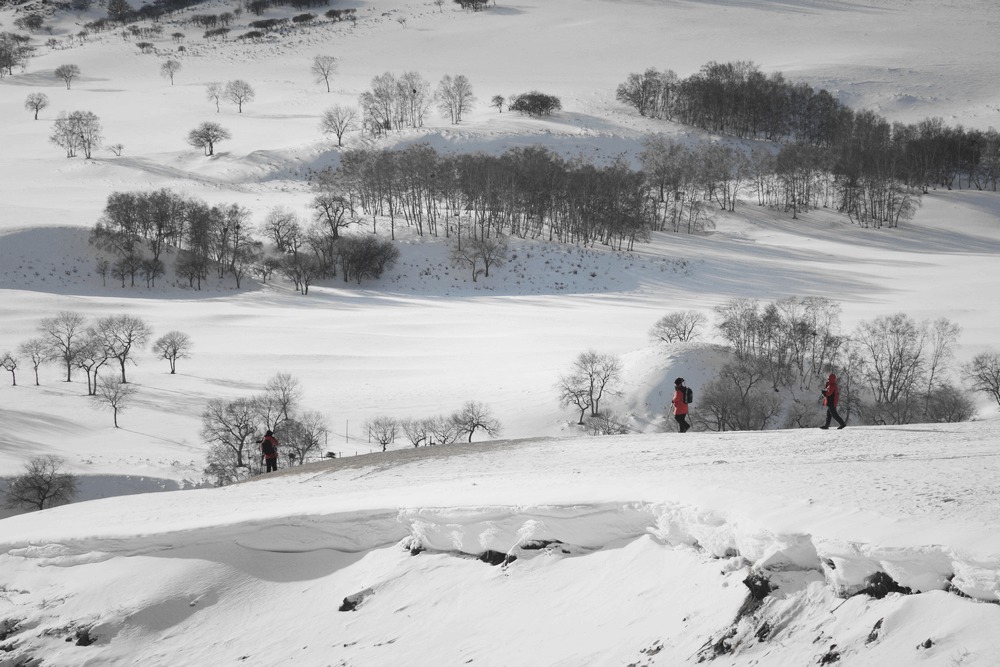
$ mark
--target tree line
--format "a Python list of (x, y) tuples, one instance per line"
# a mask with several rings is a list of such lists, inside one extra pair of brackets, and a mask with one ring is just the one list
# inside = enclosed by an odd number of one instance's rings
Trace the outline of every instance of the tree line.
[(400, 150), (353, 149), (345, 152), (338, 168), (320, 173), (314, 180), (324, 189), (342, 197), (357, 214), (387, 219), (393, 236), (396, 224), (405, 224), (419, 235), (482, 239), (500, 235), (583, 244), (603, 243), (618, 249), (631, 248), (637, 240), (645, 240), (655, 220), (642, 173), (632, 170), (621, 159), (604, 168), (579, 160), (569, 162), (543, 147), (513, 148), (498, 156), (481, 153), (442, 154), (423, 143)]
[[(177, 255), (173, 264), (175, 273), (191, 287), (200, 290), (203, 282), (212, 274), (220, 278), (232, 276), (238, 289), (246, 277), (252, 273), (265, 282), (275, 273), (286, 276), (303, 295), (316, 280), (342, 276), (345, 281), (377, 278), (394, 264), (400, 254), (389, 240), (366, 235), (346, 236), (340, 232), (353, 221), (347, 201), (321, 191), (313, 200), (314, 218), (312, 224), (301, 222), (296, 214), (279, 208), (271, 210), (259, 226), (251, 222), (251, 210), (236, 204), (209, 205), (203, 201), (181, 195), (167, 188), (150, 192), (117, 192), (109, 195), (102, 215), (91, 232), (90, 243), (112, 255), (113, 260), (98, 260), (97, 273), (105, 279), (109, 276), (126, 286), (134, 287), (138, 279), (150, 287), (167, 271), (163, 258), (166, 248), (176, 249)], [(259, 235), (273, 243), (267, 249)]]
[(753, 62), (739, 61), (727, 63), (710, 62), (687, 79), (680, 79), (674, 72), (652, 69), (630, 75), (616, 90), (616, 99), (636, 109), (641, 115), (684, 123), (720, 134), (784, 144), (770, 172), (781, 172), (786, 180), (794, 181), (782, 205), (790, 207), (813, 198), (806, 186), (814, 174), (823, 173), (840, 188), (838, 208), (859, 221), (891, 222), (908, 209), (907, 191), (926, 192), (932, 187), (964, 187), (996, 190), (1000, 174), (1000, 133), (946, 126), (939, 117), (912, 124), (892, 123), (872, 111), (855, 111), (837, 101), (827, 90), (814, 90), (809, 84), (788, 82), (779, 71), (766, 76)]

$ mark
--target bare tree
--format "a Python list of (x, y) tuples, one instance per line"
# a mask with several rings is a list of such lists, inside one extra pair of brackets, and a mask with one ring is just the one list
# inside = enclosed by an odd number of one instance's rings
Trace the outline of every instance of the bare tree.
[(101, 406), (111, 410), (113, 414), (114, 427), (119, 428), (117, 418), (119, 413), (124, 411), (137, 391), (136, 387), (114, 377), (103, 377), (97, 384), (97, 390), (95, 395)]
[(276, 206), (269, 211), (259, 230), (264, 236), (273, 241), (278, 252), (284, 253), (289, 252), (296, 253), (303, 242), (303, 232), (296, 213)]
[(370, 438), (380, 445), (383, 452), (387, 450), (387, 446), (394, 441), (398, 433), (399, 423), (395, 418), (383, 415), (374, 417), (367, 421), (366, 425)]
[(174, 76), (181, 68), (181, 63), (173, 59), (169, 59), (162, 63), (160, 70), (161, 77), (168, 78), (172, 86), (174, 83)]
[(255, 91), (249, 83), (240, 79), (228, 81), (226, 84), (223, 93), (225, 99), (238, 106), (238, 112), (242, 114), (242, 106), (252, 101), (255, 96)]
[(450, 119), (452, 124), (459, 124), (464, 114), (470, 111), (475, 101), (471, 85), (465, 75), (445, 75), (440, 81), (437, 91), (438, 108), (443, 116)]
[(329, 428), (324, 417), (319, 412), (307, 411), (281, 424), (280, 429), (276, 433), (280, 444), (280, 448), (284, 450), (289, 461), (301, 465), (309, 458), (321, 451), (329, 432)]
[(927, 365), (928, 332), (926, 325), (918, 323), (904, 313), (896, 313), (860, 323), (852, 338), (861, 360), (861, 377), (874, 398), (874, 404), (870, 409), (869, 419), (877, 423), (905, 424), (912, 420), (918, 409), (917, 400), (927, 376)]
[[(316, 222), (323, 226), (323, 231), (335, 239), (340, 238), (340, 229), (345, 229), (355, 222), (350, 201), (345, 197), (335, 192), (329, 191), (322, 191), (312, 199), (312, 205)], [(321, 183), (316, 187), (322, 187)]]
[(707, 317), (699, 311), (690, 310), (686, 311), (676, 311), (663, 316), (654, 324), (649, 333), (651, 339), (667, 343), (680, 342), (687, 342), (697, 338), (699, 328), (707, 322)]
[(749, 430), (764, 430), (778, 419), (782, 407), (780, 397), (765, 385), (765, 373), (762, 365), (749, 361), (742, 361), (734, 364), (728, 364), (721, 370), (720, 375), (708, 383), (701, 392), (698, 414), (693, 418), (698, 426), (716, 431)]
[(7, 506), (11, 508), (26, 508), (42, 510), (46, 508), (69, 503), (77, 492), (77, 482), (76, 477), (63, 471), (64, 460), (56, 456), (48, 455), (33, 458), (26, 464), (24, 473), (12, 479), (5, 492)]
[(928, 402), (931, 395), (941, 382), (941, 374), (947, 364), (953, 359), (955, 346), (961, 333), (961, 326), (945, 318), (939, 318), (932, 323), (929, 328), (929, 347), (926, 368), (927, 377), (925, 383)]
[(29, 93), (24, 103), (25, 109), (34, 112), (34, 119), (38, 120), (38, 113), (49, 105), (49, 98), (43, 93)]
[(72, 368), (86, 333), (86, 318), (77, 312), (63, 311), (54, 317), (43, 319), (39, 325), (39, 329), (49, 348), (53, 357), (61, 360), (65, 365), (67, 374), (65, 382), (70, 382), (72, 378)]
[(207, 99), (215, 104), (217, 113), (220, 111), (219, 103), (223, 95), (223, 88), (221, 84), (217, 82), (213, 82), (206, 86), (206, 95)]
[(169, 363), (171, 375), (176, 373), (176, 363), (177, 359), (189, 356), (191, 346), (190, 335), (177, 331), (170, 331), (159, 338), (153, 345), (153, 351), (161, 358), (166, 359)]
[(125, 369), (128, 362), (135, 363), (133, 358), (134, 352), (141, 350), (152, 335), (152, 328), (142, 319), (133, 315), (122, 314), (99, 318), (93, 329), (93, 333), (101, 342), (104, 347), (109, 359), (113, 358), (118, 361), (121, 373), (120, 378), (120, 383), (127, 383)]
[(217, 123), (211, 122), (204, 122), (196, 128), (190, 131), (187, 139), (188, 143), (194, 147), (203, 148), (206, 156), (212, 156), (214, 153), (214, 147), (216, 143), (231, 138), (230, 132)]
[(108, 0), (107, 8), (108, 18), (114, 21), (125, 21), (135, 12), (126, 0)]
[(427, 427), (431, 436), (430, 444), (446, 445), (454, 443), (462, 433), (460, 426), (451, 416), (439, 415), (428, 420)]
[(357, 128), (357, 121), (358, 112), (356, 108), (342, 105), (337, 105), (324, 111), (321, 117), (320, 130), (326, 134), (333, 134), (337, 137), (338, 143), (338, 147), (342, 145), (342, 139), (346, 132)]
[(287, 421), (283, 413), (282, 406), (277, 397), (271, 393), (266, 391), (255, 395), (250, 399), (254, 410), (256, 414), (256, 420), (262, 430), (278, 431), (282, 424)]
[(431, 444), (432, 434), (431, 425), (433, 420), (429, 419), (405, 419), (400, 421), (400, 426), (406, 436), (414, 447), (419, 447), (421, 443), (426, 445)]
[(12, 386), (16, 386), (16, 371), (18, 364), (18, 358), (8, 351), (4, 351), (0, 356), (0, 367), (12, 374)]
[(109, 359), (108, 354), (101, 340), (95, 335), (91, 334), (84, 338), (78, 350), (73, 362), (76, 367), (85, 371), (87, 377), (88, 395), (96, 395), (98, 374), (99, 370)]
[(283, 420), (289, 419), (302, 397), (302, 390), (299, 381), (289, 373), (277, 373), (269, 379), (265, 385), (265, 392), (278, 406)]
[(317, 83), (322, 82), (326, 85), (327, 92), (330, 92), (330, 77), (336, 72), (337, 66), (337, 60), (334, 56), (326, 55), (316, 55), (312, 62), (311, 71), (314, 76)]
[(495, 233), (484, 238), (476, 238), (468, 239), (466, 243), (472, 252), (476, 253), (483, 264), (485, 277), (489, 277), (489, 271), (491, 267), (502, 267), (505, 263), (507, 259), (508, 249), (508, 238), (504, 235), (499, 233)]
[(230, 271), (236, 282), (236, 288), (239, 289), (243, 279), (254, 267), (258, 265), (260, 260), (263, 255), (263, 244), (259, 241), (251, 241), (239, 245), (233, 249), (230, 265)]
[(500, 95), (494, 95), (491, 99), (490, 105), (497, 108), (498, 112), (502, 113), (502, 109), (506, 101), (504, 97)]
[(563, 405), (572, 405), (581, 410), (581, 424), (584, 411), (589, 408), (591, 416), (597, 416), (600, 412), (600, 403), (605, 394), (616, 395), (615, 385), (621, 380), (622, 367), (620, 359), (616, 355), (599, 353), (593, 350), (589, 350), (578, 355), (569, 374), (562, 377), (557, 386), (560, 391), (560, 400)]
[(89, 111), (74, 111), (68, 115), (64, 112), (60, 113), (53, 125), (53, 130), (49, 140), (65, 149), (68, 157), (75, 157), (77, 150), (82, 150), (86, 159), (91, 159), (93, 150), (99, 147), (103, 137), (101, 133), (102, 129), (98, 115)]
[(40, 385), (38, 371), (39, 367), (51, 359), (51, 351), (47, 341), (42, 337), (35, 337), (21, 343), (18, 349), (19, 353), (30, 360), (34, 373), (36, 386)]
[(962, 371), (965, 377), (971, 384), (973, 390), (985, 393), (992, 397), (1000, 407), (1000, 354), (994, 351), (987, 351), (976, 355), (969, 363), (963, 366)]
[(202, 415), (202, 437), (208, 444), (220, 446), (230, 453), (234, 460), (233, 465), (237, 468), (247, 468), (254, 453), (249, 451), (249, 445), (256, 442), (259, 429), (259, 417), (253, 399), (241, 398), (234, 401), (225, 401), (221, 399), (211, 399)]
[(567, 375), (561, 376), (556, 386), (561, 407), (573, 407), (579, 411), (578, 425), (584, 425), (586, 413), (591, 406), (590, 386), (576, 372)]
[(497, 437), (503, 428), (500, 422), (494, 415), (488, 405), (477, 401), (467, 401), (460, 410), (453, 414), (452, 419), (461, 433), (468, 433), (468, 442), (472, 442), (472, 437), (476, 431), (482, 429), (491, 437)]
[(54, 71), (54, 75), (65, 82), (67, 89), (70, 89), (72, 80), (80, 76), (81, 72), (78, 66), (74, 64), (67, 64), (57, 67)]

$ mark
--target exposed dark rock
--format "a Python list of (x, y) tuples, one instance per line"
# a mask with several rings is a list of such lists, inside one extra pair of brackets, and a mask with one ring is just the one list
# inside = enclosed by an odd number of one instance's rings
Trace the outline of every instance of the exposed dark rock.
[(759, 572), (752, 572), (742, 582), (750, 591), (751, 597), (756, 601), (762, 601), (774, 589), (766, 576)]
[(839, 662), (841, 656), (839, 652), (835, 650), (836, 648), (836, 644), (832, 644), (828, 652), (821, 656), (819, 660), (819, 665), (827, 665)]
[(530, 540), (521, 544), (520, 547), (525, 550), (540, 550), (545, 549), (553, 545), (562, 544), (556, 540)]
[(342, 604), (338, 610), (342, 612), (349, 611), (355, 611), (370, 597), (374, 594), (373, 588), (368, 588), (356, 593), (345, 597)]
[(897, 583), (886, 573), (879, 571), (868, 577), (865, 581), (866, 587), (857, 593), (867, 595), (876, 599), (882, 599), (891, 593), (898, 593), (906, 595), (912, 594), (912, 590)]
[(494, 566), (499, 565), (506, 565), (518, 559), (515, 555), (510, 555), (500, 552), (492, 550), (488, 550), (481, 553), (477, 556), (479, 560)]
[(87, 627), (77, 628), (75, 633), (76, 643), (77, 646), (88, 646), (97, 641), (98, 637), (90, 635), (91, 628)]
[(918, 648), (928, 649), (932, 647), (935, 643), (929, 638), (925, 640), (925, 641), (918, 645)]
[(762, 642), (767, 640), (771, 633), (772, 628), (766, 620), (758, 629), (755, 634), (757, 639)]
[(4, 641), (10, 636), (14, 634), (18, 631), (18, 627), (20, 623), (20, 619), (5, 619), (0, 622), (0, 641)]
[(872, 630), (869, 634), (867, 638), (865, 643), (868, 644), (875, 642), (879, 637), (880, 632), (884, 619), (885, 618), (880, 618), (875, 624)]

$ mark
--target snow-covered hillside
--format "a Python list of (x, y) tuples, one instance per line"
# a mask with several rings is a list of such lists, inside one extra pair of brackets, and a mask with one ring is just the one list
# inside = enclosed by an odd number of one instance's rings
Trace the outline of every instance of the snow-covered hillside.
[[(168, 273), (155, 288), (104, 285), (88, 235), (111, 192), (166, 188), (210, 202), (246, 205), (258, 223), (275, 206), (309, 217), (308, 175), (339, 160), (339, 150), (317, 127), (324, 108), (355, 102), (377, 74), (414, 70), (435, 83), (444, 73), (468, 75), (479, 102), (459, 127), (433, 116), (424, 127), (374, 140), (349, 131), (344, 146), (428, 144), (440, 151), (502, 152), (513, 146), (543, 145), (567, 157), (634, 161), (648, 133), (704, 139), (692, 129), (642, 117), (615, 101), (615, 88), (630, 73), (658, 66), (687, 76), (709, 61), (750, 60), (902, 123), (940, 115), (949, 126), (1000, 127), (998, 16), (990, 0), (759, 1), (529, 0), (468, 13), (451, 2), (356, 2), (357, 23), (318, 22), (259, 43), (207, 39), (183, 17), (234, 10), (234, 3), (208, 2), (167, 20), (149, 55), (115, 31), (70, 39), (107, 10), (100, 5), (51, 17), (27, 68), (0, 79), (0, 353), (34, 335), (40, 319), (68, 310), (90, 318), (121, 313), (141, 316), (158, 336), (173, 328), (190, 334), (194, 348), (173, 373), (146, 349), (128, 371), (138, 394), (115, 428), (77, 376), (68, 384), (56, 365), (42, 366), (38, 387), (26, 362), (17, 371), (17, 386), (0, 386), (0, 476), (16, 475), (33, 455), (59, 455), (82, 481), (80, 503), (0, 520), (0, 667), (19, 665), (567, 665), (982, 665), (1000, 664), (1000, 560), (996, 405), (981, 399), (976, 421), (962, 424), (678, 435), (668, 426), (666, 389), (679, 374), (697, 389), (711, 379), (721, 358), (712, 339), (666, 347), (650, 342), (648, 328), (668, 310), (711, 310), (734, 297), (826, 296), (842, 304), (842, 328), (888, 313), (949, 319), (962, 327), (957, 363), (999, 343), (1000, 196), (993, 192), (931, 191), (912, 220), (897, 229), (860, 229), (828, 209), (791, 217), (745, 202), (733, 213), (716, 212), (707, 234), (659, 234), (632, 252), (518, 241), (507, 264), (474, 283), (436, 241), (401, 231), (399, 263), (379, 281), (320, 283), (302, 297), (287, 282), (210, 281), (198, 292)], [(277, 372), (300, 380), (304, 407), (320, 412), (331, 426), (325, 449), (338, 457), (222, 489), (201, 488), (206, 463), (200, 416), (209, 399), (249, 397)], [(594, 438), (578, 432), (573, 411), (560, 408), (554, 384), (587, 348), (621, 356), (625, 370), (623, 395), (607, 406), (626, 416), (634, 435)], [(451, 412), (470, 399), (487, 403), (503, 425), (503, 439), (378, 453), (362, 426), (373, 415), (422, 418)], [(59, 111), (97, 112), (108, 143), (125, 149), (69, 160), (48, 138)], [(561, 96), (563, 111), (544, 120), (497, 112), (488, 98), (532, 89)], [(240, 78), (253, 83), (258, 96), (240, 112), (206, 99), (205, 85)], [(219, 121), (234, 135), (207, 158), (184, 138), (203, 121)], [(308, 71), (317, 53), (340, 60), (330, 94)], [(70, 90), (52, 72), (67, 62), (82, 69)], [(23, 101), (43, 91), (51, 102), (35, 121)], [(10, 30), (26, 7), (2, 6), (0, 31)], [(168, 56), (182, 64), (173, 85), (158, 70)], [(243, 11), (233, 34), (258, 17)], [(300, 13), (276, 7), (268, 18)]]

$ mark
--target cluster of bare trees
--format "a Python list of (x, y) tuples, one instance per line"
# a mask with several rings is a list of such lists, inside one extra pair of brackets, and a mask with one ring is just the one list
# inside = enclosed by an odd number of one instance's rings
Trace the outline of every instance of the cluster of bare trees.
[(359, 101), (361, 109), (363, 130), (375, 136), (380, 136), (389, 131), (422, 127), (426, 116), (431, 106), (436, 103), (441, 114), (455, 124), (460, 123), (464, 115), (474, 107), (475, 99), (471, 84), (464, 75), (444, 75), (435, 91), (418, 72), (406, 72), (400, 75), (387, 72), (373, 78), (370, 90), (361, 94)]
[(137, 277), (145, 278), (148, 286), (154, 286), (156, 279), (164, 274), (165, 268), (161, 255), (167, 247), (181, 249), (174, 270), (193, 287), (199, 288), (214, 266), (220, 278), (228, 274), (233, 275), (238, 288), (241, 281), (259, 260), (262, 253), (262, 243), (251, 238), (252, 227), (249, 223), (250, 211), (235, 204), (211, 206), (202, 201), (187, 198), (166, 188), (152, 192), (111, 193), (108, 198), (103, 214), (91, 233), (91, 243), (114, 255), (114, 263), (99, 263), (98, 272), (119, 279), (123, 288), (128, 280), (133, 287)]
[(33, 47), (30, 46), (30, 40), (28, 36), (12, 32), (0, 32), (0, 78), (9, 75), (13, 75), (15, 67), (25, 68), (33, 52)]
[(687, 79), (681, 80), (672, 72), (650, 69), (641, 74), (632, 74), (617, 89), (617, 98), (649, 117), (668, 119), (743, 138), (772, 141), (784, 144), (779, 151), (755, 151), (741, 171), (755, 176), (759, 203), (796, 211), (818, 205), (834, 206), (862, 225), (893, 226), (913, 213), (918, 193), (934, 187), (965, 187), (996, 190), (1000, 174), (1000, 132), (946, 127), (941, 119), (930, 119), (914, 124), (891, 123), (871, 111), (854, 111), (836, 101), (827, 91), (786, 81), (780, 72), (766, 76), (751, 62), (711, 63)]
[(269, 379), (261, 393), (233, 400), (211, 399), (202, 414), (202, 438), (209, 446), (205, 471), (219, 486), (234, 483), (263, 472), (263, 463), (258, 445), (265, 432), (271, 430), (278, 441), (279, 459), (291, 464), (301, 465), (311, 458), (319, 457), (329, 431), (326, 421), (319, 412), (300, 410), (302, 391), (297, 379), (286, 373), (278, 373)]
[(459, 410), (447, 415), (439, 415), (423, 418), (410, 418), (399, 420), (391, 416), (379, 415), (368, 419), (365, 425), (371, 441), (381, 446), (384, 452), (399, 436), (404, 435), (414, 447), (452, 444), (463, 438), (470, 443), (476, 432), (481, 430), (490, 437), (497, 437), (502, 432), (502, 424), (492, 413), (491, 409), (487, 404), (477, 401), (468, 401)]
[(362, 111), (363, 124), (366, 131), (376, 136), (382, 135), (389, 131), (411, 127), (415, 128), (423, 126), (424, 119), (433, 101), (433, 95), (429, 84), (418, 72), (407, 72), (397, 76), (389, 71), (373, 78), (370, 90), (362, 93), (359, 100)]
[(558, 97), (535, 91), (517, 94), (508, 97), (507, 104), (509, 110), (532, 116), (547, 116), (561, 109), (561, 101)]
[[(96, 397), (100, 405), (112, 411), (115, 427), (118, 428), (118, 414), (126, 408), (136, 389), (127, 381), (126, 368), (136, 363), (136, 355), (143, 350), (152, 337), (152, 329), (142, 318), (125, 314), (104, 316), (91, 321), (79, 313), (64, 310), (55, 316), (43, 319), (38, 326), (38, 335), (20, 343), (16, 352), (6, 351), (0, 354), (0, 366), (11, 373), (12, 384), (16, 386), (16, 370), (22, 362), (29, 364), (34, 376), (35, 385), (40, 385), (39, 370), (42, 365), (52, 363), (66, 369), (65, 382), (71, 382), (74, 369), (86, 373), (88, 395)], [(169, 361), (171, 373), (175, 373), (177, 360), (189, 356), (192, 344), (188, 335), (178, 331), (169, 331), (154, 342), (153, 349), (157, 357)], [(98, 374), (107, 365), (117, 366), (117, 372), (111, 375)]]
[(712, 61), (703, 66), (700, 71), (682, 80), (672, 70), (659, 71), (652, 67), (641, 74), (633, 73), (617, 88), (616, 95), (618, 100), (633, 107), (644, 116), (678, 121), (711, 131), (740, 137), (776, 141), (796, 140), (819, 145), (832, 143), (838, 125), (850, 111), (824, 90), (817, 92), (807, 85), (787, 82), (779, 71), (767, 76), (752, 62), (742, 61), (720, 63)]
[(100, 147), (103, 140), (102, 128), (99, 117), (91, 111), (75, 111), (68, 114), (61, 112), (54, 123), (50, 141), (64, 149), (67, 157), (74, 157), (81, 151), (85, 159), (90, 159), (94, 150)]
[[(161, 257), (167, 248), (178, 249), (173, 271), (197, 290), (213, 271), (220, 278), (230, 275), (239, 289), (244, 278), (253, 273), (265, 281), (276, 272), (291, 280), (297, 290), (305, 295), (316, 280), (342, 276), (346, 282), (380, 277), (399, 258), (399, 251), (391, 241), (372, 235), (343, 235), (342, 230), (357, 222), (349, 201), (327, 189), (328, 184), (321, 178), (316, 185), (317, 194), (312, 203), (314, 215), (312, 223), (305, 223), (293, 212), (278, 208), (270, 210), (260, 225), (252, 224), (250, 210), (235, 204), (211, 206), (200, 200), (185, 197), (168, 189), (149, 192), (112, 193), (108, 198), (103, 214), (91, 233), (91, 243), (113, 255), (115, 261), (100, 260), (97, 272), (134, 287), (137, 279), (145, 281), (148, 288), (167, 270)], [(269, 254), (259, 236), (272, 242), (274, 252)]]
[(709, 142), (701, 142), (687, 145), (656, 135), (648, 138), (640, 158), (656, 211), (657, 229), (678, 231), (687, 227), (688, 232), (706, 225), (707, 205), (733, 211), (742, 195), (755, 198), (758, 205), (767, 206), (791, 213), (793, 218), (806, 211), (817, 208), (834, 208), (844, 213), (854, 222), (863, 226), (896, 226), (913, 215), (919, 203), (919, 192), (887, 173), (870, 173), (866, 176), (853, 179), (840, 178), (831, 168), (830, 153), (824, 149), (799, 143), (784, 145), (774, 151), (758, 146), (748, 153), (737, 147)]
[[(255, 15), (261, 15), (269, 8), (284, 6), (290, 6), (295, 9), (302, 9), (311, 8), (329, 5), (329, 0), (251, 0), (245, 4), (248, 10)], [(342, 16), (344, 12), (349, 12), (351, 16), (355, 12), (354, 8), (349, 10), (335, 10), (343, 13), (337, 16)]]
[[(974, 407), (968, 392), (950, 382), (952, 356), (961, 328), (945, 318), (919, 323), (901, 312), (862, 322), (849, 336), (840, 332), (838, 304), (824, 297), (787, 298), (766, 305), (750, 299), (735, 299), (717, 308), (717, 332), (728, 344), (734, 360), (722, 368), (718, 376), (701, 389), (695, 423), (711, 430), (759, 430), (776, 426), (811, 426), (820, 418), (816, 404), (826, 373), (837, 372), (841, 392), (841, 415), (868, 424), (896, 424), (963, 421), (973, 417)], [(990, 375), (988, 355), (962, 370), (964, 376), (979, 380)], [(989, 393), (991, 384), (987, 381), (973, 387)], [(791, 407), (785, 404), (786, 389), (792, 395)]]
[(619, 388), (622, 378), (622, 362), (616, 355), (589, 350), (578, 355), (569, 373), (560, 376), (556, 386), (561, 407), (571, 407), (579, 411), (578, 425), (583, 426), (593, 435), (611, 435), (627, 433), (629, 429), (624, 419), (608, 409), (601, 410), (601, 401), (609, 397), (620, 396)]
[(591, 244), (600, 242), (618, 249), (631, 248), (636, 241), (646, 239), (656, 213), (642, 174), (619, 161), (604, 168), (578, 161), (569, 162), (542, 147), (514, 148), (501, 155), (473, 154), (443, 155), (421, 143), (399, 151), (354, 149), (345, 153), (337, 170), (325, 176), (358, 213), (389, 218), (391, 234), (400, 220), (421, 235), (486, 239), (496, 234), (526, 238), (546, 238), (568, 243)]

